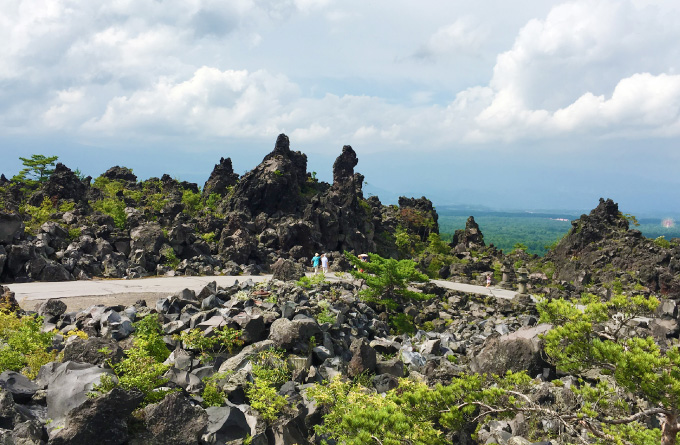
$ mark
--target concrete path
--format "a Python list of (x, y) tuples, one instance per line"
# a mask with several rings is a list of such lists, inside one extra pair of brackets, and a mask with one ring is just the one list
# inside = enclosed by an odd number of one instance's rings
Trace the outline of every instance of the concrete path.
[[(199, 276), (159, 277), (128, 280), (117, 280), (111, 279), (83, 281), (18, 283), (4, 285), (14, 292), (18, 302), (24, 307), (31, 306), (31, 302), (43, 301), (52, 298), (66, 299), (78, 297), (84, 297), (109, 296), (127, 294), (133, 294), (140, 295), (145, 294), (170, 295), (186, 288), (199, 291), (209, 282), (216, 281), (218, 286), (225, 287), (233, 285), (236, 281), (243, 282), (251, 279), (254, 283), (271, 279), (272, 275), (260, 275), (258, 276)], [(509, 290), (438, 280), (431, 280), (442, 287), (463, 292), (494, 296), (499, 298), (512, 299), (517, 293)], [(326, 277), (331, 281), (341, 280), (332, 273)]]

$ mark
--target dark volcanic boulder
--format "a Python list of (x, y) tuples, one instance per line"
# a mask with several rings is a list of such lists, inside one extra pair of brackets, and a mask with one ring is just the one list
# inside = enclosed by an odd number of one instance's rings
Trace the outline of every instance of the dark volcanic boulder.
[(161, 402), (147, 406), (144, 410), (145, 424), (151, 435), (145, 443), (152, 445), (164, 445), (168, 444), (179, 445), (190, 445), (199, 444), (200, 437), (206, 430), (208, 423), (208, 414), (201, 408), (194, 405), (181, 393), (173, 392), (165, 397)]
[[(86, 198), (88, 187), (67, 167), (61, 163), (57, 163), (53, 173), (46, 182), (41, 192), (43, 197), (47, 197), (51, 198), (56, 196), (58, 199), (72, 200), (78, 203)], [(38, 206), (42, 201), (41, 197)]]
[(273, 275), (273, 279), (284, 281), (296, 281), (305, 275), (303, 266), (293, 261), (280, 258), (271, 266)]
[(207, 197), (212, 193), (223, 195), (227, 194), (228, 187), (233, 187), (238, 181), (239, 175), (233, 172), (232, 162), (230, 158), (221, 158), (219, 163), (216, 164), (209, 178), (206, 182), (203, 189), (203, 195)]
[(58, 430), (56, 434), (50, 438), (48, 445), (87, 445), (91, 444), (114, 445), (124, 444), (128, 442), (127, 418), (138, 406), (144, 398), (143, 392), (135, 391), (126, 391), (118, 387), (107, 393), (94, 398), (89, 398), (81, 405), (70, 411), (66, 419), (65, 428)]
[(137, 177), (132, 171), (132, 170), (126, 167), (115, 166), (107, 170), (102, 176), (108, 179), (114, 180), (118, 180), (135, 183), (137, 182)]
[(529, 328), (522, 328), (512, 333), (497, 337), (491, 337), (487, 339), (482, 350), (471, 359), (470, 366), (472, 372), (503, 375), (509, 370), (516, 372), (525, 370), (533, 377), (543, 373), (544, 368), (551, 367), (545, 361), (542, 355), (542, 341), (538, 336), (549, 331), (552, 326), (548, 324), (542, 324)]
[(93, 337), (86, 339), (76, 338), (68, 342), (64, 348), (63, 353), (63, 360), (84, 363), (88, 363), (94, 365), (100, 365), (104, 364), (109, 360), (114, 363), (120, 361), (123, 357), (123, 350), (115, 340), (99, 337)]
[(21, 217), (19, 215), (0, 212), (0, 244), (11, 244), (15, 237), (19, 234), (23, 224)]

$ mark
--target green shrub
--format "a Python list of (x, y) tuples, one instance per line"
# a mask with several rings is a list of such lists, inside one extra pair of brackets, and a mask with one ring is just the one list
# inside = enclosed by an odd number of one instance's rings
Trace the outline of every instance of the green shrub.
[(214, 232), (211, 232), (203, 234), (202, 233), (201, 237), (204, 241), (208, 243), (212, 243), (214, 242), (216, 237), (216, 233)]
[(669, 240), (666, 240), (664, 236), (660, 236), (655, 239), (654, 240), (654, 244), (661, 248), (667, 249), (671, 249), (671, 244)]
[(389, 316), (389, 324), (393, 331), (396, 335), (407, 334), (413, 334), (417, 331), (415, 325), (413, 321), (413, 317), (407, 315), (403, 313), (401, 313), (394, 315)]
[(31, 232), (36, 233), (40, 226), (49, 220), (54, 210), (53, 201), (46, 196), (39, 207), (30, 205), (26, 205), (22, 208), (24, 212), (31, 216), (31, 220), (28, 224), (28, 230)]
[(214, 407), (223, 406), (227, 400), (225, 395), (218, 385), (218, 381), (226, 377), (228, 373), (226, 372), (220, 372), (222, 373), (217, 373), (203, 379), (204, 387), (201, 397), (203, 398), (203, 407)]
[(306, 276), (301, 277), (295, 284), (306, 289), (310, 289), (322, 283), (326, 282), (324, 273), (319, 273), (310, 277)]
[(269, 349), (260, 352), (251, 360), (252, 368), (251, 372), (256, 381), (265, 382), (277, 388), (290, 379), (292, 372), (291, 368), (285, 357), (285, 351), (277, 349)]
[(165, 265), (173, 269), (177, 268), (181, 260), (177, 257), (173, 248), (168, 246), (160, 252), (165, 258)]
[(326, 323), (335, 324), (337, 318), (335, 314), (330, 310), (330, 305), (327, 301), (321, 300), (323, 301), (319, 301), (318, 305), (321, 309), (321, 311), (316, 317), (317, 322), (320, 324)]
[(225, 352), (233, 353), (237, 349), (241, 347), (244, 343), (241, 339), (241, 331), (225, 326), (212, 330), (211, 336), (205, 336), (203, 332), (199, 329), (192, 329), (181, 332), (176, 338), (181, 341), (187, 349), (198, 351), (203, 362), (208, 361), (212, 358), (215, 353), (219, 354)]
[(68, 230), (68, 236), (69, 240), (76, 240), (80, 238), (82, 232), (80, 228), (72, 228)]
[(19, 316), (15, 313), (1, 311), (0, 316), (0, 361), (0, 371), (10, 370), (19, 372), (34, 380), (41, 366), (55, 360), (57, 351), (49, 350), (52, 344), (53, 332), (41, 332), (42, 326), (42, 318), (29, 316)]
[(136, 388), (145, 394), (144, 404), (154, 403), (163, 399), (170, 391), (166, 390), (158, 391), (157, 388), (166, 384), (168, 380), (163, 376), (170, 366), (161, 363), (166, 360), (170, 353), (163, 340), (161, 327), (156, 315), (148, 315), (134, 324), (135, 330), (132, 347), (125, 351), (125, 357), (118, 363), (109, 363), (117, 378), (117, 382), (110, 376), (102, 376), (101, 383), (93, 388), (95, 396), (97, 392), (105, 393), (118, 386), (128, 390)]
[(246, 391), (246, 395), (249, 401), (251, 407), (257, 411), (265, 422), (269, 423), (273, 422), (281, 411), (287, 404), (287, 399), (279, 394), (273, 385), (256, 379), (254, 383), (249, 383)]
[(112, 217), (116, 226), (120, 229), (124, 229), (127, 223), (127, 216), (125, 212), (125, 202), (118, 198), (106, 198), (102, 200), (95, 202), (93, 206), (97, 211)]
[(201, 193), (195, 193), (190, 190), (184, 190), (182, 196), (182, 202), (184, 205), (184, 212), (190, 215), (196, 215), (202, 207), (201, 202)]

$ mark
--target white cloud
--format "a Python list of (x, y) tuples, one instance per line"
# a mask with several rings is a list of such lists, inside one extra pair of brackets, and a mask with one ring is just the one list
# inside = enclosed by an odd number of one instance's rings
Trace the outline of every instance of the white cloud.
[[(83, 0), (9, 0), (0, 14), (0, 40), (8, 43), (0, 54), (0, 127), (29, 134), (58, 130), (91, 139), (120, 137), (143, 139), (183, 136), (186, 138), (268, 138), (283, 130), (301, 142), (361, 143), (375, 147), (417, 146), (440, 149), (462, 141), (469, 143), (580, 136), (602, 139), (611, 137), (678, 137), (680, 125), (680, 17), (670, 1), (655, 4), (629, 0), (575, 0), (556, 4), (548, 13), (527, 21), (496, 57), (493, 72), (455, 89), (451, 85), (468, 69), (465, 64), (445, 65), (460, 56), (493, 60), (494, 54), (487, 53), (495, 34), (482, 9), (476, 11), (443, 8), (438, 13), (415, 11), (405, 3), (396, 5), (387, 15), (378, 5), (335, 3), (332, 0), (116, 0), (99, 4)], [(414, 56), (442, 61), (442, 66), (455, 68), (429, 81), (425, 63), (395, 63), (397, 46), (403, 55), (425, 41)], [(361, 32), (380, 30), (368, 41)], [(308, 32), (303, 37), (288, 35), (294, 31)], [(398, 37), (385, 31), (400, 29)], [(419, 29), (411, 35), (410, 23)]]
[(421, 48), (413, 54), (413, 58), (433, 59), (439, 56), (462, 53), (467, 54), (474, 54), (478, 52), (486, 40), (488, 32), (484, 27), (477, 23), (470, 17), (464, 17), (458, 19), (454, 22), (437, 30)]

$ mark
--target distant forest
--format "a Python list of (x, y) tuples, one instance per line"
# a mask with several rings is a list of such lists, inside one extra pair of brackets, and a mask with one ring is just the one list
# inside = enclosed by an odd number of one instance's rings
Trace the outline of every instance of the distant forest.
[[(465, 210), (437, 207), (441, 238), (449, 243), (455, 230), (464, 229), (467, 218), (472, 215), (482, 231), (486, 245), (492, 244), (506, 253), (510, 252), (516, 243), (522, 243), (528, 247), (527, 252), (542, 256), (547, 252), (547, 248), (561, 239), (571, 227), (571, 220), (576, 219), (581, 215), (536, 213), (519, 213)], [(639, 230), (647, 237), (654, 239), (663, 235), (667, 241), (675, 237), (680, 238), (680, 227), (677, 223), (671, 228), (662, 227), (662, 218), (643, 218), (638, 220), (639, 226), (635, 227), (631, 223), (631, 228)]]

